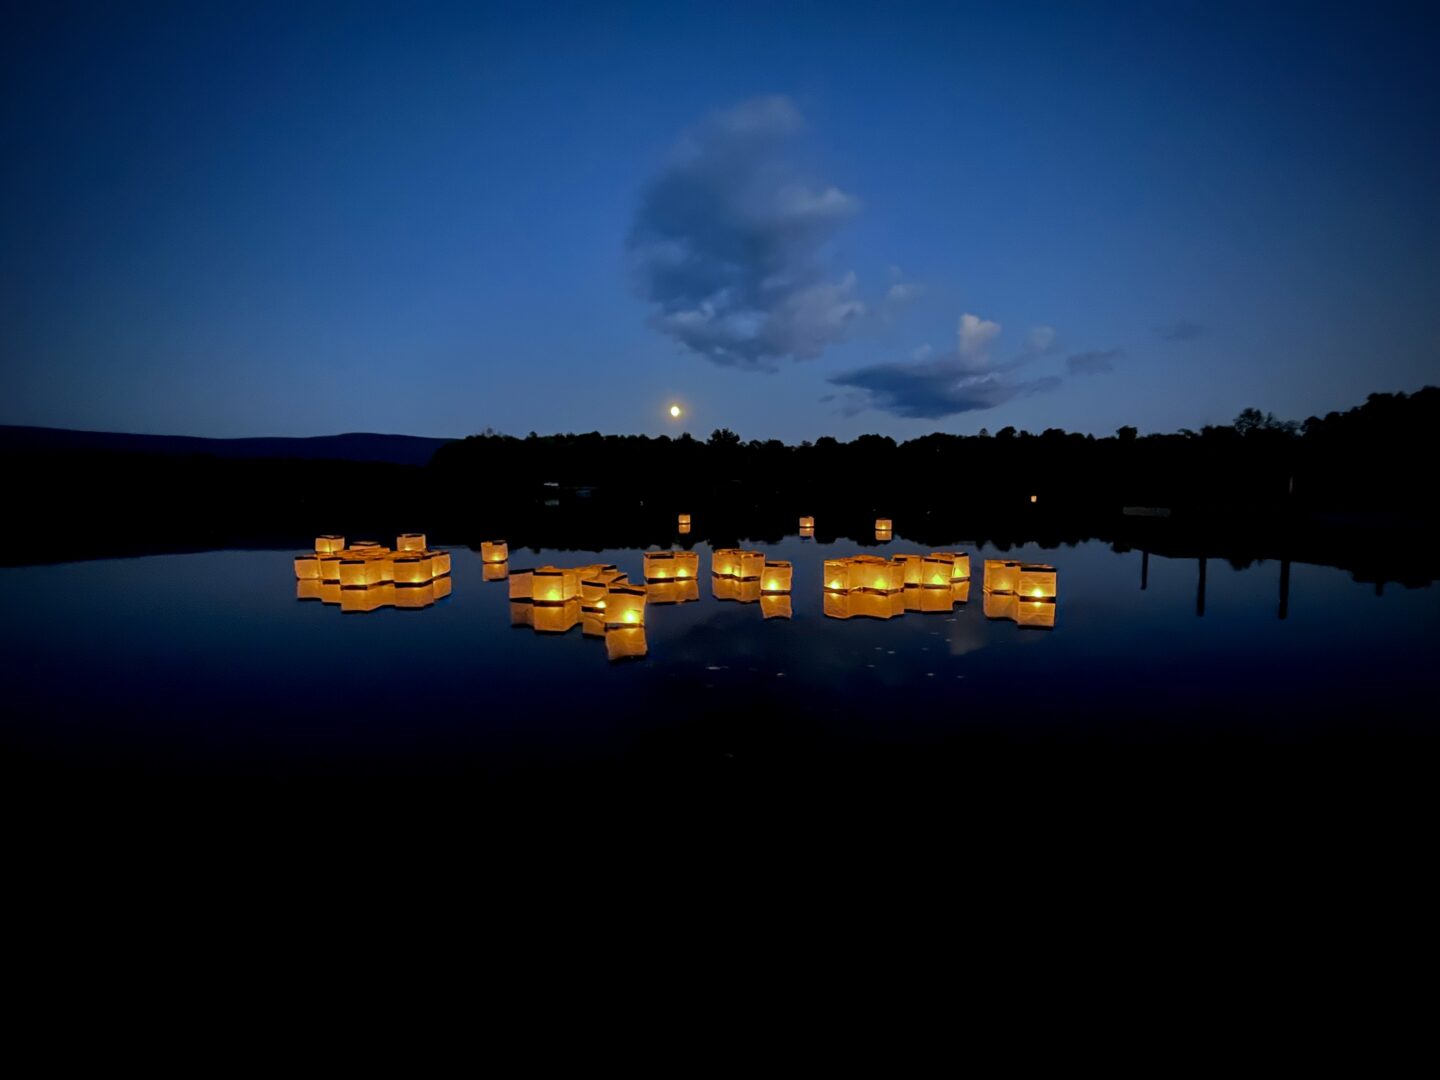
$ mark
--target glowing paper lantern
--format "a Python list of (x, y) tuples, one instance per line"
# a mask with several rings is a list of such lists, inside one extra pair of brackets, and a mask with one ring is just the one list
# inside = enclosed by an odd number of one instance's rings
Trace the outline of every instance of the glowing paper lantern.
[(453, 587), (451, 578), (447, 575), (436, 579), (432, 583), (432, 587), (435, 598), (437, 602), (446, 598), (451, 595)]
[(293, 561), (296, 578), (302, 580), (321, 580), (320, 559), (316, 554), (296, 555)]
[(763, 569), (761, 577), (762, 587), (762, 593), (790, 593), (792, 585), (793, 569), (791, 562), (786, 561), (767, 561), (763, 562)]
[(1044, 629), (1054, 629), (1057, 604), (1054, 600), (1032, 599), (1021, 596), (1016, 598), (1014, 620), (1021, 628)]
[(672, 551), (644, 551), (642, 555), (644, 577), (646, 581), (665, 581), (679, 577), (676, 561), (676, 553)]
[(338, 583), (341, 557), (337, 555), (329, 555), (318, 559), (320, 577), (321, 581)]
[(692, 524), (691, 515), (687, 513), (678, 514), (677, 520), (677, 524), (683, 527), (687, 527)]
[(447, 551), (431, 551), (432, 573), (436, 577), (447, 575), (451, 572), (451, 554)]
[(482, 572), (483, 580), (488, 582), (506, 580), (509, 574), (508, 563), (486, 563), (482, 565)]
[(345, 547), (344, 536), (324, 535), (316, 538), (315, 543), (315, 552), (325, 554), (333, 554), (342, 551)]
[(531, 599), (537, 603), (554, 604), (578, 601), (579, 583), (577, 570), (545, 566), (534, 570), (531, 575)]
[(345, 558), (340, 560), (339, 569), (339, 581), (343, 588), (365, 588), (377, 582), (372, 581), (372, 560), (361, 558)]
[(765, 553), (758, 551), (739, 551), (738, 575), (742, 580), (759, 579), (764, 573), (766, 562)]
[(1030, 504), (1036, 504), (1038, 501), (1038, 496), (1033, 494), (1029, 498)]
[(948, 590), (953, 580), (954, 560), (950, 555), (932, 555), (924, 557), (921, 561), (919, 584), (926, 588)]
[(790, 619), (792, 615), (792, 601), (789, 594), (762, 594), (760, 598), (760, 608), (763, 618), (768, 620), (773, 618)]
[(610, 586), (605, 605), (605, 619), (607, 627), (628, 626), (643, 626), (645, 621), (645, 611), (647, 595), (646, 586), (615, 583)]
[(930, 557), (936, 559), (943, 559), (950, 560), (952, 564), (950, 576), (950, 581), (970, 580), (970, 559), (968, 554), (949, 552), (933, 552)]
[(360, 540), (355, 542), (349, 546), (348, 550), (358, 553), (363, 553), (367, 551), (374, 551), (378, 552), (385, 549), (378, 542), (369, 540)]
[(1019, 582), (1020, 563), (1006, 560), (986, 560), (984, 564), (984, 579), (983, 586), (986, 593), (1010, 594), (1015, 592)]
[(843, 592), (849, 589), (850, 560), (846, 558), (824, 560), (823, 573), (824, 589), (831, 591)]
[(1016, 589), (1017, 594), (1026, 599), (1041, 599), (1054, 600), (1057, 595), (1057, 575), (1054, 567), (1047, 564), (1020, 564)]
[(581, 612), (579, 600), (574, 599), (561, 603), (533, 603), (533, 627), (537, 632), (558, 634), (565, 633), (572, 629), (579, 623)]
[(427, 547), (425, 534), (412, 533), (398, 535), (396, 543), (396, 551), (422, 551)]
[(875, 529), (879, 532), (888, 532), (893, 531), (893, 523), (891, 519), (880, 518), (875, 521)]
[(722, 577), (739, 577), (739, 559), (740, 553), (737, 549), (721, 548), (712, 552), (712, 575)]
[(607, 656), (610, 661), (642, 658), (647, 654), (648, 648), (643, 626), (606, 629), (605, 637)]
[(904, 566), (887, 560), (868, 556), (856, 556), (851, 563), (850, 586), (852, 590), (867, 590), (885, 593), (896, 592), (903, 588)]
[[(897, 565), (902, 576), (902, 585), (909, 587), (922, 585), (923, 557), (917, 554), (898, 554), (892, 557), (892, 561)], [(946, 581), (948, 585), (948, 575)]]
[(875, 539), (880, 542), (887, 542), (893, 539), (893, 530), (883, 530), (877, 529), (875, 532)]
[(482, 542), (480, 551), (482, 562), (486, 564), (496, 564), (508, 562), (508, 542), (503, 541), (490, 541)]
[(428, 583), (432, 577), (430, 561), (416, 554), (395, 555), (392, 560), (392, 578), (397, 585), (408, 586)]
[(521, 569), (512, 572), (509, 576), (509, 585), (508, 594), (511, 601), (522, 600), (529, 601), (532, 597), (532, 584), (533, 570), (527, 569)]
[(579, 597), (583, 608), (596, 611), (603, 611), (606, 606), (606, 600), (612, 584), (625, 581), (625, 576), (612, 569), (603, 569), (592, 573), (581, 579), (579, 586)]
[(799, 526), (802, 530), (808, 528), (813, 529), (815, 524), (813, 516), (803, 516), (799, 518)]

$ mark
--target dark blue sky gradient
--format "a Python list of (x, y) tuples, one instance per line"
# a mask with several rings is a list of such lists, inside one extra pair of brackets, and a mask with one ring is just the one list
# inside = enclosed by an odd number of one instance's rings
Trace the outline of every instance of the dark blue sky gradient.
[[(1126, 422), (1154, 431), (1226, 421), (1250, 404), (1296, 419), (1440, 379), (1440, 47), (1434, 6), (1206, 5), (672, 5), (236, 5), (39, 6), (10, 17), (0, 54), (0, 422), (222, 436), (382, 431), (455, 436), (479, 430), (661, 432), (671, 398), (687, 403), (691, 431), (729, 426), (747, 438), (1059, 427), (1105, 433)], [(815, 358), (761, 357), (771, 372), (722, 363), (656, 317), (695, 298), (661, 293), (636, 267), (635, 235), (654, 220), (645, 196), (672, 167), (675, 142), (686, 132), (724, 165), (731, 146), (712, 132), (758, 97), (804, 120), (771, 149), (784, 174), (854, 201), (786, 270), (829, 289), (854, 274), (848, 297), (865, 312), (814, 334)], [(956, 327), (965, 313), (1004, 327), (963, 346)]]

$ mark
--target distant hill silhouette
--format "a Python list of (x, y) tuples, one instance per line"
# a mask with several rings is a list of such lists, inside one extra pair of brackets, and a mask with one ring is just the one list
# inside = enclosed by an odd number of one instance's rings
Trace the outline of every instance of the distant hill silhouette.
[(350, 433), (312, 437), (259, 437), (224, 439), (187, 436), (135, 434), (27, 426), (0, 425), (0, 452), (13, 453), (57, 452), (110, 453), (183, 456), (200, 455), (229, 460), (263, 459), (334, 460), (420, 466), (427, 464), (437, 450), (453, 439), (370, 433)]

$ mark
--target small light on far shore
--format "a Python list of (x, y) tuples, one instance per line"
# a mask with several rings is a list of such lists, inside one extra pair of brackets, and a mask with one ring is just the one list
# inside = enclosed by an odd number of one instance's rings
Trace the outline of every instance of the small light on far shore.
[(1033, 504), (1038, 503), (1038, 496), (1033, 494), (1030, 497), (1029, 501)]

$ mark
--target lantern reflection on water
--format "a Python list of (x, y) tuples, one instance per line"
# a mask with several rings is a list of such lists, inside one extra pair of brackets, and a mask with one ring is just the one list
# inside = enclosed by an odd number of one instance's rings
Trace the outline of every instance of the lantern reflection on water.
[(681, 580), (672, 580), (647, 582), (647, 601), (651, 604), (677, 604), (699, 600), (699, 582), (692, 578)]
[(536, 632), (563, 634), (574, 628), (580, 622), (581, 608), (578, 600), (573, 599), (562, 603), (535, 603), (531, 605), (533, 609), (531, 625)]
[(998, 593), (986, 591), (983, 598), (983, 609), (986, 619), (1013, 619), (1016, 611), (1016, 597), (1010, 593)]
[(588, 610), (581, 606), (581, 623), (582, 635), (586, 637), (603, 637), (606, 630), (604, 612), (599, 610)]
[(799, 530), (799, 535), (802, 540), (813, 539), (815, 534), (814, 526), (802, 526)]
[(902, 615), (906, 609), (903, 591), (885, 593), (870, 591), (854, 591), (845, 593), (828, 591), (824, 595), (824, 614), (828, 617), (842, 619), (857, 617), (887, 619)]
[(792, 585), (793, 568), (791, 563), (787, 561), (768, 561), (763, 562), (762, 583), (762, 593), (790, 593)]
[(760, 600), (760, 610), (764, 619), (770, 619), (775, 618), (788, 619), (792, 618), (792, 603), (790, 595), (786, 594), (762, 593)]
[(716, 600), (750, 603), (757, 602), (761, 597), (761, 581), (757, 579), (744, 580), (732, 577), (712, 577), (712, 593)]
[(1016, 603), (1015, 621), (1021, 628), (1046, 629), (1054, 629), (1057, 603), (1053, 600), (1018, 597)]
[(300, 600), (322, 600), (324, 595), (324, 583), (315, 578), (301, 578), (296, 581), (296, 598)]
[(677, 527), (677, 532), (681, 535), (688, 535), (691, 531), (691, 526), (688, 524), (682, 524)]
[(482, 562), (488, 564), (508, 563), (508, 542), (503, 541), (482, 541), (480, 550)]
[(904, 610), (908, 612), (928, 613), (947, 612), (952, 609), (953, 603), (950, 584), (948, 582), (941, 588), (918, 586), (905, 588), (902, 593)]
[(605, 630), (606, 651), (608, 659), (614, 661), (644, 657), (648, 651), (644, 628), (637, 626), (635, 627), (614, 628)]
[(968, 581), (952, 581), (950, 588), (952, 603), (965, 604), (969, 603), (970, 587), (971, 583)]
[(507, 579), (509, 572), (508, 563), (486, 563), (482, 565), (482, 576), (484, 581), (501, 581)]

